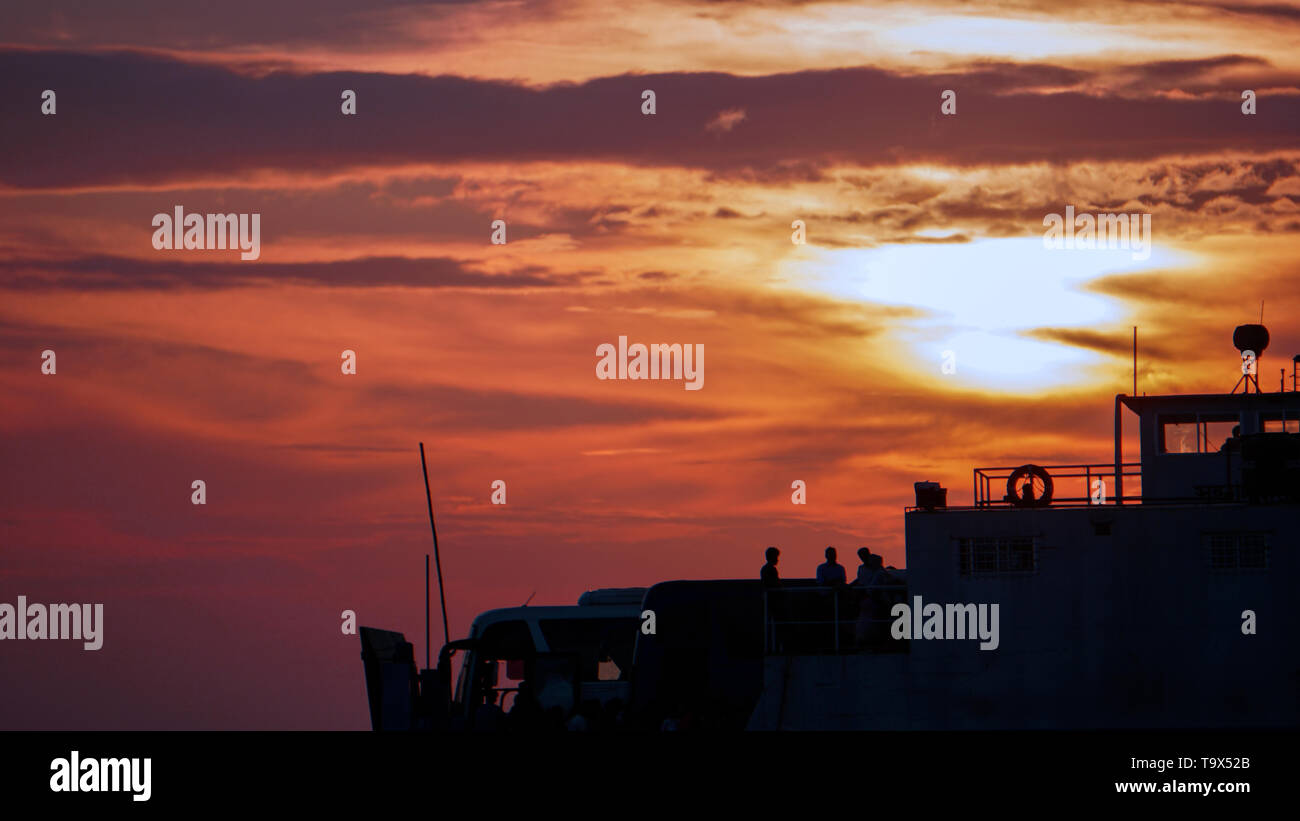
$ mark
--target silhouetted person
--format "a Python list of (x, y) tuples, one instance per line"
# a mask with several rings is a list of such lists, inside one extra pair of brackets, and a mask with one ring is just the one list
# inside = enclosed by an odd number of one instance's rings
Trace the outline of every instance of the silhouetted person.
[(1036, 499), (1032, 479), (1027, 478), (1021, 488), (1021, 500), (1026, 503), (1031, 503), (1037, 500)]
[(760, 570), (760, 579), (765, 595), (769, 626), (766, 626), (772, 647), (776, 649), (778, 645), (777, 624), (785, 619), (784, 601), (780, 592), (781, 582), (777, 568), (780, 551), (775, 547), (770, 545), (765, 552), (766, 562)]
[[(864, 629), (864, 618), (869, 620), (870, 616), (871, 598), (872, 591), (869, 589), (875, 572), (872, 562), (873, 555), (869, 549), (865, 546), (858, 549), (857, 554), (860, 560), (855, 579), (850, 586), (854, 588), (857, 593), (856, 603), (859, 607), (858, 634)], [(861, 643), (865, 640), (859, 634), (857, 643)]]
[(876, 586), (893, 584), (892, 576), (883, 568), (883, 557), (878, 554), (873, 554), (863, 547), (859, 552), (859, 556), (862, 560), (862, 564), (858, 569), (854, 585), (866, 588)]
[(837, 550), (833, 547), (827, 547), (825, 551), (826, 562), (818, 566), (816, 573), (816, 583), (820, 586), (837, 586), (844, 585), (846, 581), (846, 573), (844, 567), (836, 562)]
[(476, 730), (488, 732), (495, 732), (501, 729), (504, 716), (501, 709), (496, 703), (498, 695), (496, 691), (489, 689), (485, 695), (485, 701), (477, 708), (474, 718), (474, 725)]
[(764, 588), (767, 589), (779, 588), (781, 584), (777, 568), (780, 550), (771, 545), (765, 552), (766, 562), (760, 570), (760, 579)]
[(828, 611), (825, 616), (831, 623), (837, 637), (833, 642), (838, 645), (841, 619), (848, 615), (848, 612), (840, 613), (840, 592), (845, 585), (846, 579), (846, 572), (843, 566), (837, 563), (837, 550), (832, 546), (826, 548), (825, 553), (826, 561), (817, 567), (816, 574), (816, 585), (824, 587), (831, 587), (831, 591), (823, 592), (822, 597), (827, 601)]
[(514, 703), (507, 717), (507, 724), (512, 731), (528, 732), (537, 731), (541, 715), (540, 707), (534, 697), (531, 684), (526, 680), (521, 682), (517, 691)]
[(857, 553), (861, 563), (857, 571), (856, 577), (853, 585), (859, 587), (865, 587), (871, 583), (871, 579), (874, 573), (871, 560), (873, 555), (867, 547), (860, 547)]
[(1226, 439), (1220, 448), (1220, 452), (1236, 449), (1240, 447), (1240, 425), (1234, 425), (1232, 429), (1231, 436)]
[(883, 558), (877, 554), (872, 554), (868, 552), (859, 571), (856, 583), (864, 587), (864, 594), (859, 611), (859, 616), (855, 631), (855, 636), (860, 644), (878, 645), (884, 643), (887, 617), (893, 602), (893, 591), (880, 588), (896, 585), (898, 581), (883, 568)]
[(898, 586), (902, 584), (899, 578), (892, 574), (883, 564), (883, 557), (877, 554), (873, 554), (871, 558), (871, 563), (873, 571), (872, 579), (872, 583), (876, 585), (894, 586)]

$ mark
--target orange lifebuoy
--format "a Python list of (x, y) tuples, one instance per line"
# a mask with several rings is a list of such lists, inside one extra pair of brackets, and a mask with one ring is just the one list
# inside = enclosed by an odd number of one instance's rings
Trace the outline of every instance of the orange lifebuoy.
[[(1015, 469), (1008, 477), (1006, 500), (1015, 507), (1045, 507), (1051, 504), (1053, 492), (1053, 481), (1049, 473), (1042, 467), (1032, 464), (1026, 464)], [(1020, 491), (1020, 483), (1031, 477), (1040, 481), (1043, 487), (1041, 493), (1035, 495), (1033, 491), (1032, 478), (1028, 494), (1022, 495)]]

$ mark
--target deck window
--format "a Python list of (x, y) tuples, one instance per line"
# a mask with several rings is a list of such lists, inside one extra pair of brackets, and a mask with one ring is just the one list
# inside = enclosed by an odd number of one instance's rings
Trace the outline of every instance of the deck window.
[(1268, 565), (1268, 542), (1266, 533), (1258, 532), (1234, 532), (1205, 534), (1209, 567), (1214, 570), (1253, 570), (1266, 569)]
[(983, 576), (1033, 573), (1037, 568), (1035, 545), (1033, 537), (972, 537), (958, 539), (958, 555), (959, 573), (963, 576)]

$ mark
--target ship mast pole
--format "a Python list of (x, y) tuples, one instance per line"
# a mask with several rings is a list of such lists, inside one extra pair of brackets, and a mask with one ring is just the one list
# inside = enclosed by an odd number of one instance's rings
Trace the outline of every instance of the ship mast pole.
[(442, 619), (444, 630), (444, 644), (450, 644), (445, 602), (445, 597), (436, 530), (424, 449), (422, 441), (419, 446), (426, 490), (426, 496), (433, 540), (435, 562), (439, 587), (441, 606)]

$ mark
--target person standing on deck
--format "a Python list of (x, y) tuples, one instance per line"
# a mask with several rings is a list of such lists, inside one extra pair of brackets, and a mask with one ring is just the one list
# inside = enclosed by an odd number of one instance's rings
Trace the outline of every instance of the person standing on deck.
[(818, 586), (830, 586), (837, 587), (846, 584), (846, 573), (844, 567), (837, 562), (837, 549), (830, 545), (825, 552), (826, 562), (818, 566), (816, 573), (816, 582)]
[(766, 562), (760, 570), (760, 579), (764, 588), (767, 589), (779, 588), (781, 585), (777, 567), (780, 551), (773, 546), (769, 546), (765, 553)]
[(772, 649), (779, 649), (776, 624), (784, 618), (784, 602), (780, 594), (781, 582), (777, 568), (780, 550), (773, 546), (769, 546), (765, 553), (766, 562), (760, 570), (760, 581), (763, 590), (768, 623), (765, 627), (765, 642), (769, 643)]

